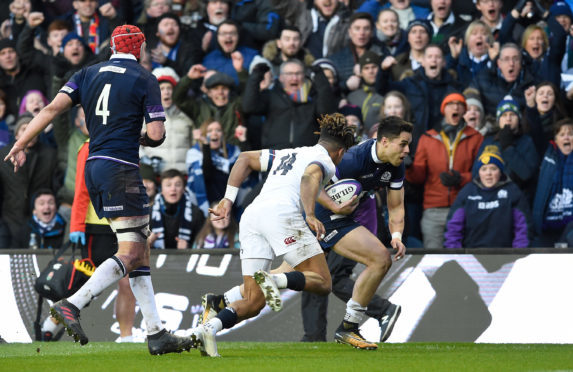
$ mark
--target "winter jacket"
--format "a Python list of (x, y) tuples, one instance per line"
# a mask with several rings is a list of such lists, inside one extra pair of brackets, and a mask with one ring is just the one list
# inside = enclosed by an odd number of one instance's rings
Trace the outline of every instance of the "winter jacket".
[(467, 47), (463, 47), (461, 52), (457, 59), (455, 59), (448, 53), (446, 60), (446, 68), (455, 70), (459, 81), (463, 87), (469, 86), (473, 79), (479, 72), (492, 66), (492, 62), (488, 57), (478, 63), (473, 63), (470, 57)]
[(364, 132), (368, 134), (369, 129), (376, 123), (380, 121), (380, 110), (383, 103), (384, 97), (376, 92), (373, 86), (370, 86), (363, 83), (358, 89), (350, 93), (347, 97), (348, 102), (353, 105), (359, 106), (361, 109), (363, 120)]
[(259, 84), (263, 77), (260, 73), (254, 72), (249, 77), (243, 96), (243, 110), (247, 114), (265, 115), (267, 119), (263, 125), (262, 132), (262, 148), (280, 149), (304, 146), (311, 146), (316, 144), (319, 136), (314, 133), (320, 130), (316, 119), (322, 114), (330, 114), (336, 111), (336, 100), (329, 83), (321, 69), (320, 70), (315, 73), (312, 89), (306, 102), (295, 102), (284, 90), (280, 83), (276, 82), (272, 89), (260, 91)]
[(140, 147), (140, 157), (144, 156), (151, 157), (158, 157), (163, 160), (162, 169), (165, 170), (174, 168), (185, 174), (187, 173), (187, 168), (185, 164), (185, 159), (187, 151), (192, 144), (192, 132), (193, 124), (192, 120), (183, 113), (176, 105), (173, 105), (166, 109), (166, 121), (164, 121), (166, 137), (165, 141), (160, 147)]
[(241, 35), (240, 36), (241, 43), (253, 49), (260, 50), (265, 42), (279, 37), (281, 26), (281, 20), (279, 14), (273, 10), (270, 0), (243, 0), (235, 2), (231, 9), (231, 18), (240, 24)]
[[(322, 54), (309, 48), (310, 52), (317, 58), (327, 57), (333, 54), (346, 45), (348, 38), (348, 30), (350, 13), (346, 7), (339, 3), (336, 13), (328, 20), (321, 44), (322, 50)], [(296, 25), (301, 32), (301, 39), (302, 43), (305, 47), (309, 47), (309, 37), (313, 34), (317, 32), (318, 26), (318, 22), (322, 17), (315, 7), (310, 9), (305, 9), (299, 16), (297, 20)]]
[[(346, 86), (346, 82), (348, 78), (354, 75), (354, 67), (358, 62), (359, 57), (355, 54), (353, 46), (348, 46), (343, 48), (336, 53), (330, 56), (329, 58), (333, 63), (336, 68), (338, 74), (338, 78), (340, 87), (343, 91), (348, 91), (348, 87)], [(374, 44), (370, 44), (369, 50), (382, 56), (382, 50), (380, 46)]]
[[(458, 193), (463, 186), (471, 181), (472, 177), (471, 170), (484, 137), (471, 127), (466, 126), (458, 134), (452, 145), (453, 150), (450, 154), (447, 137), (442, 130), (439, 134), (434, 128), (426, 132), (420, 139), (413, 164), (406, 170), (406, 177), (409, 182), (416, 184), (424, 184), (424, 196), (423, 205), (424, 209), (439, 207), (448, 207), (452, 205)], [(453, 187), (445, 187), (440, 180), (440, 174), (452, 170), (458, 171), (462, 177), (460, 185)]]
[[(391, 5), (390, 3), (382, 4), (382, 2), (378, 0), (366, 0), (359, 7), (356, 12), (366, 12), (370, 14), (376, 23), (378, 15), (381, 10), (389, 8)], [(430, 11), (426, 8), (414, 5), (411, 5), (412, 10), (417, 20), (418, 19), (425, 19)]]
[[(238, 86), (240, 82), (239, 75), (233, 66), (232, 60), (230, 56), (226, 54), (219, 48), (207, 54), (203, 60), (203, 66), (209, 69), (213, 69), (226, 74), (232, 77), (237, 85)], [(243, 46), (239, 46), (236, 50), (242, 54), (243, 60), (243, 69), (248, 71), (253, 58), (258, 54), (257, 50)], [(183, 74), (179, 74), (182, 76), (186, 74), (187, 70)]]
[(20, 240), (19, 238), (13, 243), (16, 248), (28, 248), (32, 232), (34, 235), (39, 249), (58, 248), (62, 247), (64, 240), (66, 228), (66, 222), (60, 214), (56, 213), (51, 223), (55, 224), (48, 229), (42, 228), (37, 219), (32, 216), (27, 222)]
[[(280, 65), (284, 62), (281, 57), (281, 52), (277, 45), (276, 40), (271, 40), (265, 44), (262, 50), (262, 56), (272, 63), (273, 69), (273, 74), (275, 77), (279, 76), (280, 69)], [(300, 60), (307, 67), (311, 66), (315, 59), (309, 51), (302, 47), (298, 54), (294, 57)]]
[(531, 217), (528, 204), (518, 187), (507, 176), (503, 175), (501, 180), (491, 188), (487, 188), (480, 182), (479, 178), (475, 178), (461, 190), (449, 212), (446, 227), (444, 248), (512, 247), (517, 248), (527, 248), (530, 242), (528, 234)]

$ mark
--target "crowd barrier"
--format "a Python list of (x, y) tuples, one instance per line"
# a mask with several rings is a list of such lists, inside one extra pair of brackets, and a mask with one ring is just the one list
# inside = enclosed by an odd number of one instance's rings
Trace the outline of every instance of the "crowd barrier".
[[(526, 343), (573, 343), (573, 249), (518, 249), (418, 250), (410, 249), (404, 259), (395, 263), (376, 293), (402, 306), (402, 313), (388, 342), (441, 342)], [(207, 292), (221, 293), (242, 281), (238, 252), (226, 250), (198, 250), (194, 251), (153, 251), (151, 258), (152, 276), (160, 315), (166, 327), (178, 334), (184, 334), (197, 324), (201, 310), (201, 295)], [(0, 283), (2, 298), (0, 322), (0, 335), (9, 342), (33, 342), (38, 295), (33, 288), (35, 278), (53, 256), (49, 251), (6, 250), (0, 252)], [(282, 312), (274, 313), (267, 306), (258, 317), (241, 323), (219, 337), (223, 341), (298, 341), (303, 336), (300, 294), (286, 289), (283, 293), (284, 306)], [(118, 338), (119, 328), (114, 316), (114, 301), (118, 289), (111, 286), (82, 311), (82, 324), (91, 341), (113, 341)], [(328, 312), (328, 339), (332, 340), (335, 329), (344, 315), (345, 304), (331, 294)], [(361, 327), (366, 338), (376, 340), (379, 335), (377, 322), (370, 318)], [(133, 332), (136, 340), (144, 341), (145, 335), (141, 314), (138, 308)], [(44, 306), (42, 319), (48, 315), (48, 306)], [(358, 265), (355, 271), (355, 276), (364, 266)], [(72, 340), (64, 334), (63, 340)]]

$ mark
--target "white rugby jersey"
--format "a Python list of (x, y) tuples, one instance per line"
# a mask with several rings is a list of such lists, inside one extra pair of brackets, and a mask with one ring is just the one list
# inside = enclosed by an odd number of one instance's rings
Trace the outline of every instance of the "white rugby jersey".
[(306, 168), (311, 164), (316, 164), (322, 168), (323, 176), (321, 186), (319, 190), (323, 188), (333, 176), (335, 172), (335, 166), (330, 157), (326, 149), (322, 146), (317, 144), (311, 147), (301, 147), (292, 149), (274, 150), (262, 150), (261, 159), (261, 163), (262, 171), (268, 171), (269, 174), (260, 193), (252, 203), (260, 206), (262, 204), (268, 207), (269, 213), (282, 215), (287, 214), (303, 212), (302, 204), (300, 198), (300, 192), (301, 178)]

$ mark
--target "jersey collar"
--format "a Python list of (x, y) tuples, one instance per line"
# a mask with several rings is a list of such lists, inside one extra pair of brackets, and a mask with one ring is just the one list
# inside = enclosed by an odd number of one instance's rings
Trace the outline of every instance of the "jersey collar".
[(112, 55), (109, 60), (116, 59), (127, 59), (135, 61), (137, 61), (136, 57), (131, 54), (123, 53), (117, 53)]
[(378, 164), (381, 164), (382, 162), (378, 157), (376, 151), (376, 145), (377, 141), (375, 140), (374, 139), (371, 149), (371, 156), (373, 161)]

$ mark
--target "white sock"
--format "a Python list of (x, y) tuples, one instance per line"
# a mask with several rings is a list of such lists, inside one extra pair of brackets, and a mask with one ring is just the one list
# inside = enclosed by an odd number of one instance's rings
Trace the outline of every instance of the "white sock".
[(362, 306), (351, 298), (347, 303), (346, 309), (346, 313), (344, 319), (345, 321), (353, 323), (360, 323), (363, 318), (367, 308)]
[(120, 343), (133, 343), (134, 341), (133, 336), (131, 335), (123, 337), (120, 338)]
[(155, 296), (150, 275), (144, 275), (129, 279), (131, 288), (139, 306), (142, 312), (143, 317), (145, 321), (148, 335), (156, 334), (164, 328), (158, 313), (155, 300)]
[(88, 281), (74, 294), (67, 299), (67, 300), (81, 310), (84, 307), (95, 297), (101, 293), (104, 289), (120, 280), (124, 275), (124, 268), (120, 267), (118, 262), (113, 258), (109, 258), (99, 266), (98, 266)]
[(286, 275), (284, 273), (280, 273), (278, 274), (270, 274), (271, 277), (277, 286), (278, 289), (283, 289), (287, 288), (287, 283), (288, 283)]
[(240, 291), (240, 286), (236, 286), (224, 293), (224, 298), (227, 306), (234, 302), (244, 299), (243, 298)]
[(44, 321), (42, 325), (41, 330), (43, 332), (49, 332), (54, 333), (58, 327), (58, 324), (54, 323), (54, 322), (50, 316), (48, 316)]
[(214, 331), (215, 334), (223, 329), (223, 325), (221, 320), (219, 318), (215, 317), (207, 322), (205, 325), (206, 328)]

